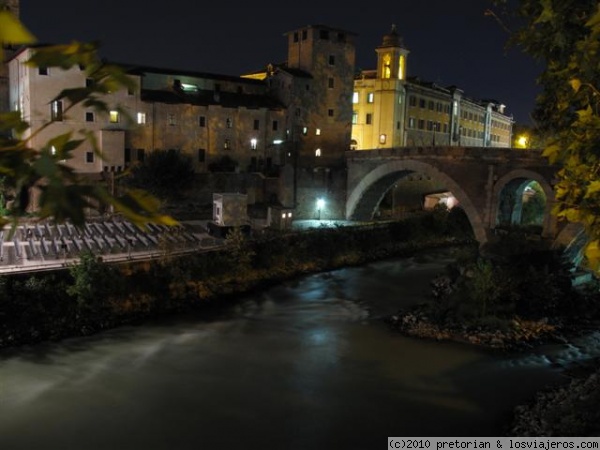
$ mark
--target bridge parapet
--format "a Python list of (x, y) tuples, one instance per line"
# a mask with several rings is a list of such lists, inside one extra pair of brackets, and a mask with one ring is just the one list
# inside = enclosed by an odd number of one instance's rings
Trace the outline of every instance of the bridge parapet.
[(538, 164), (548, 165), (547, 159), (542, 154), (542, 150), (538, 149), (529, 149), (474, 147), (436, 146), (434, 147), (399, 147), (364, 150), (352, 150), (346, 152), (346, 159), (350, 161), (354, 160), (375, 159), (383, 158), (387, 159), (402, 158), (412, 158), (416, 157), (425, 158), (466, 159), (470, 159), (490, 161), (531, 161)]

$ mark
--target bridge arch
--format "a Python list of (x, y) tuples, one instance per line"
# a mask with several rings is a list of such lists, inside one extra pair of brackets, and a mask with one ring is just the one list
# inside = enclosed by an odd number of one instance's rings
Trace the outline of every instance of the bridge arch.
[(556, 217), (551, 214), (552, 208), (555, 202), (554, 191), (548, 180), (544, 176), (537, 172), (526, 169), (515, 169), (504, 175), (495, 182), (493, 189), (490, 219), (490, 228), (495, 228), (500, 210), (501, 196), (504, 189), (509, 187), (510, 184), (517, 185), (521, 185), (527, 182), (532, 181), (537, 182), (542, 189), (546, 198), (546, 204), (544, 210), (544, 216), (542, 226), (542, 236), (547, 237), (554, 238), (556, 234), (557, 223)]
[(393, 160), (380, 165), (365, 175), (348, 195), (346, 203), (346, 218), (350, 220), (371, 220), (376, 208), (391, 185), (402, 175), (414, 172), (425, 174), (440, 182), (444, 183), (448, 190), (452, 192), (465, 212), (472, 226), (475, 237), (480, 244), (487, 242), (486, 231), (480, 215), (470, 198), (455, 180), (429, 163), (407, 159)]

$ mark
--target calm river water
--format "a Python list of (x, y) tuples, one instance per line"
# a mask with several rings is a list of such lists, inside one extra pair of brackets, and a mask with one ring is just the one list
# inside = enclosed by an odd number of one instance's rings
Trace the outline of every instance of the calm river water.
[(598, 335), (582, 345), (550, 346), (526, 355), (496, 355), (460, 344), (428, 342), (403, 337), (389, 330), (380, 317), (428, 296), (430, 279), (450, 260), (447, 252), (431, 252), (415, 258), (399, 259), (305, 277), (247, 298), (202, 318), (184, 317), (138, 327), (126, 327), (94, 336), (0, 352), (0, 450), (78, 449), (257, 449), (385, 449), (388, 436), (501, 436), (515, 404), (528, 400), (538, 388), (559, 382), (562, 378), (560, 363), (600, 353)]

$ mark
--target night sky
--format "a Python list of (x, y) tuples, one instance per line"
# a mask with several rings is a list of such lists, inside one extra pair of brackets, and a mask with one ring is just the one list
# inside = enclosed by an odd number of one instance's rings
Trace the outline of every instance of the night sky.
[(308, 25), (321, 24), (348, 30), (357, 34), (356, 66), (363, 69), (374, 69), (376, 64), (375, 48), (394, 23), (409, 50), (408, 75), (435, 82), (443, 86), (458, 85), (469, 96), (481, 99), (494, 99), (507, 105), (507, 113), (513, 115), (518, 124), (531, 124), (530, 115), (538, 89), (534, 81), (542, 68), (517, 49), (506, 51), (505, 46), (508, 35), (493, 18), (483, 14), (490, 5), (490, 0), (421, 0), (406, 2), (395, 0), (382, 0), (372, 3), (360, 2), (361, 8), (351, 7), (349, 2), (304, 0), (296, 2), (265, 0), (259, 2), (179, 0), (104, 0), (97, 2), (77, 0), (21, 0), (21, 19), (40, 42), (63, 43), (73, 40), (101, 42), (100, 55), (112, 61), (221, 74), (236, 75), (262, 68), (267, 64), (285, 62), (287, 42), (282, 33)]

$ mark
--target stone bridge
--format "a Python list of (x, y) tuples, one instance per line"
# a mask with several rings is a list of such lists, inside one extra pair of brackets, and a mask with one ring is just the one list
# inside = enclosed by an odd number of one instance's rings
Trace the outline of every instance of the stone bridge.
[(550, 165), (538, 150), (495, 148), (441, 147), (403, 147), (398, 148), (352, 151), (347, 152), (347, 185), (346, 218), (350, 220), (371, 220), (377, 207), (387, 191), (400, 179), (412, 173), (422, 174), (444, 185), (460, 203), (471, 223), (476, 239), (482, 244), (486, 243), (493, 234), (498, 221), (501, 196), (505, 188), (521, 194), (528, 183), (532, 181), (539, 183), (546, 197), (542, 236), (551, 239), (556, 239), (560, 228), (555, 217), (550, 214), (554, 202), (553, 181), (557, 168)]

